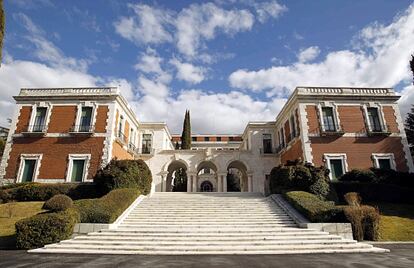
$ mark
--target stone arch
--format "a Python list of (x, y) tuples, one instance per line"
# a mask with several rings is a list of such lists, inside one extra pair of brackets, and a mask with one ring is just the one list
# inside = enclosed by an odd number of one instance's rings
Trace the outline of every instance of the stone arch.
[(205, 161), (202, 161), (196, 165), (196, 180), (195, 184), (197, 187), (197, 191), (201, 191), (202, 189), (202, 185), (205, 184), (211, 184), (212, 188), (211, 191), (215, 192), (218, 191), (218, 168), (216, 164), (212, 161), (208, 160), (203, 160)]
[[(175, 175), (179, 170), (184, 171), (186, 175), (188, 171), (188, 166), (185, 161), (181, 160), (173, 160), (168, 163), (166, 173), (167, 171), (166, 184), (165, 191), (169, 192), (173, 191), (173, 185), (177, 182), (174, 182)], [(183, 187), (184, 188), (179, 191), (187, 191), (187, 182), (188, 178), (187, 178), (184, 183)]]
[(228, 162), (227, 167), (227, 191), (234, 191), (247, 192), (248, 190), (248, 168), (244, 162), (240, 160), (233, 160)]

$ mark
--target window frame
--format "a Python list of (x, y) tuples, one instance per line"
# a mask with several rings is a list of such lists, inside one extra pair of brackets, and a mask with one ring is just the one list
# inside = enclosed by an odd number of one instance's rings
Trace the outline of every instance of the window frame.
[[(367, 132), (374, 132), (372, 129), (372, 127), (369, 118), (368, 112), (368, 108), (375, 108), (377, 109), (377, 113), (378, 115), (381, 128), (381, 131), (378, 132), (387, 132), (388, 130), (385, 119), (382, 107), (381, 105), (372, 103), (367, 103), (369, 104), (364, 104), (363, 107), (364, 114), (365, 124), (367, 128)], [(377, 132), (379, 131), (374, 131)]]
[(373, 153), (372, 155), (373, 167), (378, 169), (380, 168), (379, 161), (380, 160), (385, 160), (383, 159), (390, 160), (390, 167), (392, 170), (396, 170), (396, 165), (395, 158), (393, 153)]
[(97, 104), (84, 103), (86, 104), (78, 104), (74, 130), (75, 132), (79, 132), (79, 130), (81, 122), (82, 112), (82, 108), (87, 107), (93, 108), (92, 109), (91, 114), (91, 118), (90, 127), (91, 127), (90, 131), (93, 131), (94, 129), (96, 117)]
[(25, 162), (25, 160), (36, 160), (32, 182), (36, 182), (38, 178), (39, 172), (40, 167), (43, 154), (21, 154), (20, 157), (19, 170), (18, 168), (17, 178), (16, 182), (18, 183), (22, 182), (22, 178), (24, 170)]
[[(331, 171), (331, 160), (341, 160), (342, 162), (342, 167), (344, 174), (349, 171), (348, 170), (347, 155), (344, 153), (325, 153), (323, 156), (324, 161), (325, 163), (325, 167)], [(330, 172), (329, 175), (330, 180), (333, 181), (332, 174), (332, 172)]]
[[(69, 154), (68, 157), (68, 164), (66, 176), (65, 181), (69, 183), (82, 183), (87, 181), (88, 176), (88, 172), (90, 164), (91, 154)], [(72, 174), (73, 170), (73, 160), (85, 160), (83, 174), (81, 182), (72, 182), (71, 179)]]
[(47, 103), (37, 103), (32, 106), (32, 108), (31, 115), (27, 131), (29, 132), (33, 132), (34, 124), (36, 116), (37, 110), (39, 108), (46, 108), (46, 110), (44, 122), (44, 127), (40, 133), (45, 133), (47, 132), (50, 115), (51, 105)]
[[(317, 107), (319, 118), (319, 122), (321, 130), (321, 132), (332, 132), (333, 133), (342, 131), (339, 115), (337, 109), (337, 105), (334, 103), (322, 102), (317, 105)], [(323, 108), (331, 108), (334, 122), (334, 126), (335, 130), (333, 131), (330, 130), (328, 131), (325, 128), (323, 113)]]

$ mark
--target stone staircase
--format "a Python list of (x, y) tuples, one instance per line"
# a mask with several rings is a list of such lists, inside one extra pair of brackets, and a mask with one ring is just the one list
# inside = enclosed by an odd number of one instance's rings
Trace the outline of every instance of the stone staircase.
[(315, 230), (298, 228), (293, 220), (277, 205), (270, 198), (266, 198), (257, 193), (156, 193), (151, 197), (146, 199), (136, 207), (130, 213), (116, 229), (98, 231), (29, 251), (37, 253), (84, 253), (107, 254), (148, 254), (171, 255), (198, 254), (285, 254), (308, 253), (344, 253), (367, 252), (386, 252), (386, 250), (377, 248), (370, 245), (346, 239)]

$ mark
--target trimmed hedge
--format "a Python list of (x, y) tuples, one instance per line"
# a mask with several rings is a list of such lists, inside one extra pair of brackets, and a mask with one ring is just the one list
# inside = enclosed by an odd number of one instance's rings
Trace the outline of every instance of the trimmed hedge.
[(379, 236), (379, 227), (380, 215), (378, 209), (371, 206), (362, 205), (364, 206), (348, 206), (344, 207), (344, 214), (348, 221), (351, 223), (353, 232), (354, 239), (360, 241), (365, 240), (369, 240), (373, 241), (378, 240)]
[(71, 208), (71, 209), (56, 213), (48, 213), (40, 214), (21, 220), (16, 223), (16, 244), (17, 248), (24, 249), (36, 248), (41, 247), (47, 244), (56, 243), (62, 240), (69, 239), (72, 235), (75, 224), (79, 221), (79, 212), (75, 209)]
[(104, 192), (108, 192), (115, 189), (122, 188), (134, 188), (138, 189), (141, 193), (145, 194), (149, 194), (151, 190), (152, 176), (151, 172), (149, 168), (143, 160), (118, 160), (114, 159), (104, 168), (99, 170), (95, 176), (94, 181), (100, 190)]
[(363, 183), (365, 182), (369, 182), (377, 184), (390, 184), (402, 187), (414, 188), (414, 173), (402, 172), (397, 171), (393, 170), (371, 168), (367, 170), (361, 170), (355, 169), (348, 172), (343, 175), (339, 178), (339, 181), (344, 182), (359, 182)]
[(341, 198), (340, 201), (344, 203), (343, 197), (346, 193), (351, 192), (357, 192), (362, 198), (365, 202), (382, 202), (399, 203), (403, 203), (414, 204), (414, 188), (402, 187), (393, 184), (373, 183), (351, 182), (333, 182), (332, 184), (338, 194)]
[(339, 178), (339, 181), (344, 181), (342, 182), (349, 181), (368, 182), (372, 182), (376, 180), (376, 176), (374, 172), (370, 170), (364, 170), (354, 169), (346, 173)]
[(337, 197), (335, 191), (330, 185), (329, 170), (323, 167), (317, 168), (309, 164), (303, 164), (299, 162), (294, 162), (284, 166), (279, 166), (272, 169), (270, 176), (270, 187), (271, 193), (284, 193), (290, 191), (304, 191), (312, 193), (323, 199), (333, 200), (336, 201)]
[(74, 202), (75, 206), (80, 214), (80, 221), (84, 223), (111, 223), (115, 221), (132, 203), (140, 194), (140, 191), (136, 189), (117, 189), (110, 192), (106, 195), (98, 199), (90, 199), (78, 200)]
[(22, 185), (15, 185), (17, 187), (0, 190), (0, 196), (7, 196), (8, 200), (3, 200), (3, 202), (7, 202), (12, 200), (17, 201), (44, 201), (48, 200), (55, 195), (60, 194), (64, 194), (76, 200), (76, 199), (93, 198), (101, 196), (96, 189), (96, 185), (89, 183), (82, 184), (72, 183), (43, 184), (37, 183), (26, 183)]
[(299, 191), (292, 191), (284, 194), (284, 197), (301, 213), (312, 222), (346, 222), (344, 219), (343, 210), (339, 207), (335, 206), (335, 203), (331, 201), (324, 201), (319, 198), (315, 195), (307, 192)]
[(73, 206), (73, 202), (71, 198), (65, 195), (59, 194), (54, 196), (44, 203), (43, 207), (41, 208), (55, 212), (63, 211), (72, 207)]

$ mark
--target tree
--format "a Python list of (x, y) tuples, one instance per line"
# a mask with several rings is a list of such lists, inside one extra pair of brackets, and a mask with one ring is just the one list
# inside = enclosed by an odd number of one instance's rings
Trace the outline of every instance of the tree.
[(183, 129), (181, 139), (181, 149), (182, 149), (186, 150), (191, 149), (191, 131), (190, 114), (189, 110), (186, 110), (183, 126)]
[(3, 6), (3, 0), (0, 0), (0, 64), (2, 60), (2, 54), (3, 42), (5, 30), (5, 14)]
[(405, 121), (405, 130), (412, 155), (414, 155), (414, 105), (413, 105), (410, 112), (408, 113), (406, 118)]
[(413, 74), (413, 85), (414, 83), (414, 55), (411, 55), (410, 66), (410, 68)]
[(2, 156), (5, 148), (5, 145), (6, 141), (1, 138), (0, 139), (0, 160)]
[(186, 171), (184, 168), (180, 168), (176, 170), (174, 176), (174, 183), (172, 191), (175, 192), (186, 192), (187, 190), (187, 176)]

